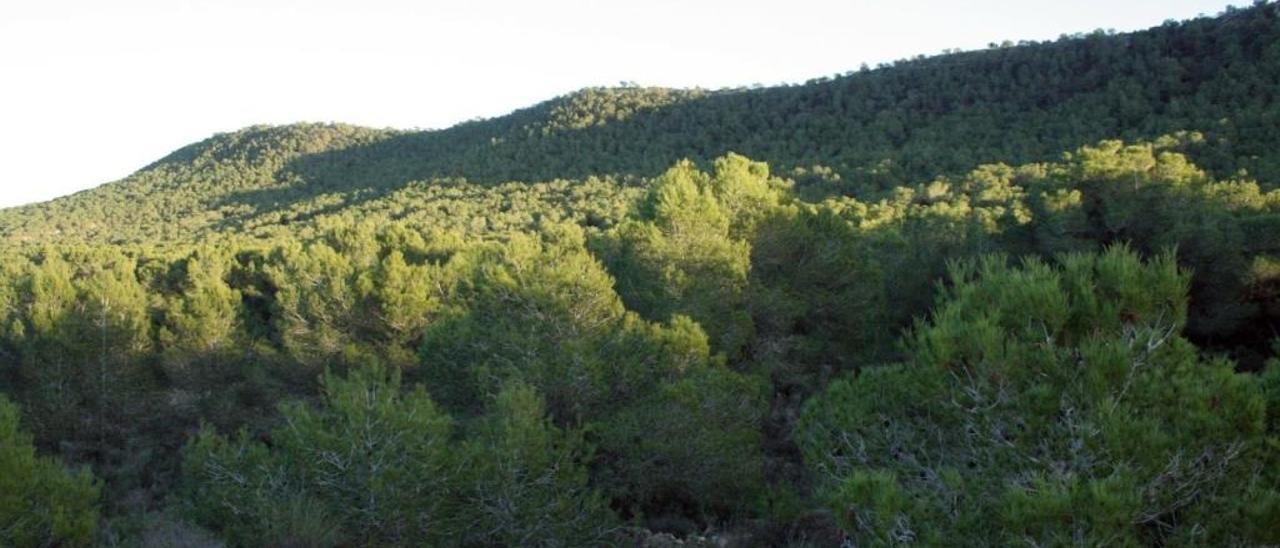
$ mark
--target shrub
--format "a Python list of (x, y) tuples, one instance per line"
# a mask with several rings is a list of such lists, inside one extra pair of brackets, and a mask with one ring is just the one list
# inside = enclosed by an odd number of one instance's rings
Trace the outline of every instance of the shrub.
[(83, 546), (89, 544), (98, 522), (100, 487), (87, 468), (71, 473), (54, 459), (37, 456), (31, 436), (19, 426), (19, 408), (0, 394), (0, 546)]
[(1056, 268), (1032, 259), (1015, 269), (996, 258), (953, 266), (951, 284), (929, 322), (921, 322), (907, 339), (908, 363), (871, 369), (836, 383), (806, 407), (797, 438), (808, 463), (823, 481), (823, 496), (848, 532), (864, 544), (884, 545), (908, 542), (974, 544), (1250, 544), (1268, 540), (1255, 524), (1274, 522), (1275, 516), (1244, 518), (1248, 512), (1274, 512), (1275, 493), (1259, 475), (1265, 463), (1264, 403), (1256, 382), (1223, 359), (1204, 359), (1179, 334), (1186, 316), (1187, 276), (1166, 256), (1144, 263), (1126, 248), (1114, 247), (1101, 255), (1064, 255)]

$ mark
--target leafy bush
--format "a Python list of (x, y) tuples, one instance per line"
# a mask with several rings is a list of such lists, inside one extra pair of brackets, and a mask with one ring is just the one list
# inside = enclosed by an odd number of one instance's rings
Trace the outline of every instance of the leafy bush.
[(21, 428), (18, 407), (0, 394), (0, 546), (87, 546), (92, 539), (99, 517), (98, 503), (100, 487), (87, 468), (71, 473), (54, 459), (37, 456), (31, 436)]
[(433, 405), (422, 385), (402, 393), (399, 374), (374, 365), (345, 377), (326, 375), (324, 406), (316, 410), (297, 402), (284, 407), (285, 424), (272, 432), (270, 445), (250, 439), (244, 434), (230, 440), (206, 429), (184, 449), (184, 499), (189, 515), (198, 523), (222, 532), (235, 546), (406, 546), (451, 544), (475, 546), (544, 546), (604, 544), (617, 532), (616, 520), (601, 494), (587, 485), (588, 450), (577, 433), (558, 429), (547, 420), (541, 398), (528, 385), (512, 384), (497, 396), (492, 413), (474, 425), (464, 442), (454, 439), (452, 420)]
[(455, 521), (453, 543), (471, 546), (605, 546), (616, 542), (621, 526), (602, 493), (589, 485), (587, 464), (592, 455), (580, 432), (559, 429), (548, 419), (542, 399), (531, 386), (514, 381), (503, 389), (492, 404), (492, 411), (475, 425), (460, 450), (464, 462), (463, 477), (457, 482), (459, 514)]
[(325, 406), (317, 411), (299, 402), (284, 407), (285, 424), (272, 432), (270, 446), (251, 439), (243, 432), (232, 441), (206, 429), (184, 449), (185, 499), (196, 522), (223, 531), (231, 542), (242, 545), (292, 544), (316, 546), (354, 542), (361, 545), (396, 544), (448, 535), (440, 524), (455, 463), (450, 447), (451, 419), (436, 409), (421, 387), (402, 395), (399, 375), (374, 367), (353, 372), (345, 379), (332, 374), (325, 376)]
[(764, 490), (764, 456), (762, 450), (762, 423), (767, 407), (765, 385), (756, 379), (721, 368), (710, 368), (693, 372), (682, 379), (661, 386), (653, 393), (623, 408), (617, 413), (597, 423), (602, 457), (600, 480), (620, 503), (630, 510), (649, 515), (681, 514), (699, 517), (740, 514), (756, 509)]
[(1124, 247), (1113, 247), (1101, 255), (1064, 255), (1056, 268), (1033, 259), (1014, 269), (995, 258), (953, 266), (950, 286), (929, 321), (920, 323), (907, 339), (908, 363), (874, 368), (834, 384), (806, 407), (798, 437), (808, 463), (823, 481), (823, 495), (846, 531), (867, 544), (884, 545), (912, 542), (984, 545), (1029, 542), (1040, 544), (1230, 544), (1272, 542), (1274, 516), (1245, 518), (1249, 512), (1275, 510), (1275, 491), (1258, 475), (1267, 461), (1263, 398), (1254, 380), (1220, 359), (1204, 359), (1179, 334), (1185, 321), (1187, 277), (1166, 255), (1145, 264)]

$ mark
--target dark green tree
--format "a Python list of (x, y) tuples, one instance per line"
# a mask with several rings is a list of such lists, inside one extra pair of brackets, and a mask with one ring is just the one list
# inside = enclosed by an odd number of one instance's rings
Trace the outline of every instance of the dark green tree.
[(982, 545), (1024, 542), (1055, 544), (1243, 544), (1273, 542), (1275, 515), (1249, 519), (1250, 512), (1275, 506), (1275, 492), (1260, 473), (1267, 461), (1263, 398), (1255, 382), (1222, 359), (1204, 359), (1179, 335), (1185, 323), (1188, 276), (1167, 256), (1144, 263), (1124, 247), (1114, 247), (1102, 255), (1062, 255), (1057, 268), (1032, 259), (1013, 269), (997, 258), (954, 266), (950, 285), (928, 322), (921, 322), (907, 339), (908, 363), (869, 369), (837, 384), (807, 406), (798, 437), (808, 462), (823, 480), (823, 495), (847, 532), (868, 544), (958, 542)]
[(100, 486), (86, 467), (74, 472), (67, 470), (55, 459), (37, 456), (31, 435), (21, 427), (18, 407), (0, 394), (0, 544), (7, 546), (89, 546), (100, 517), (98, 507)]

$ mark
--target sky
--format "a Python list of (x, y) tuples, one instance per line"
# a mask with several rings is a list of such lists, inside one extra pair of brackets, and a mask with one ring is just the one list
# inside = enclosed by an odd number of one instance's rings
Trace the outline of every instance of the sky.
[(977, 49), (1006, 40), (1046, 40), (1099, 28), (1129, 31), (1222, 11), (1230, 2), (1219, 0), (706, 0), (587, 1), (407, 0), (6, 0), (0, 3), (0, 207), (41, 201), (119, 179), (186, 144), (254, 124), (284, 124), (302, 121), (343, 122), (375, 127), (441, 128), (474, 118), (497, 116), (584, 87), (634, 82), (643, 85), (714, 88), (797, 82), (945, 49)]

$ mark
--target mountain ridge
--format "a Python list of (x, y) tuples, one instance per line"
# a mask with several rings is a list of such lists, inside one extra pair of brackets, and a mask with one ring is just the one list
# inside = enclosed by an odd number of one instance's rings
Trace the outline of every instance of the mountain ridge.
[[(981, 164), (1051, 161), (1066, 151), (1104, 139), (1147, 140), (1178, 131), (1201, 131), (1207, 138), (1187, 152), (1199, 166), (1222, 178), (1245, 172), (1268, 186), (1280, 180), (1280, 157), (1272, 153), (1280, 124), (1280, 21), (1275, 4), (1259, 4), (1214, 17), (1175, 22), (1126, 34), (1097, 32), (1041, 42), (916, 58), (793, 85), (712, 90), (646, 87), (584, 88), (497, 117), (465, 122), (440, 130), (375, 129), (343, 124), (257, 125), (225, 133), (180, 148), (123, 179), (52, 201), (0, 210), (0, 236), (24, 241), (109, 240), (112, 225), (160, 224), (208, 229), (228, 215), (269, 210), (284, 200), (305, 201), (332, 194), (388, 192), (415, 181), (462, 179), (478, 184), (585, 179), (592, 176), (652, 177), (684, 157), (701, 163), (733, 151), (771, 164), (777, 172), (817, 186), (814, 196), (841, 194), (865, 196), (897, 186), (960, 175)], [(50, 218), (64, 219), (61, 227), (51, 228)], [(90, 221), (77, 227), (68, 218)]]

